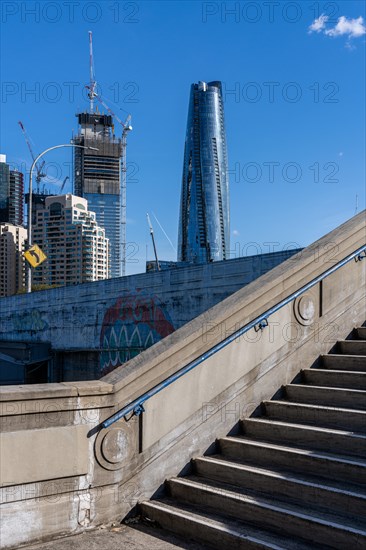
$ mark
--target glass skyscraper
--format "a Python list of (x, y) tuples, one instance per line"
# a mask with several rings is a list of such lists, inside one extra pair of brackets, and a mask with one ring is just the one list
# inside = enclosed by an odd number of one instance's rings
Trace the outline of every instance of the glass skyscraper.
[(229, 190), (228, 167), (223, 103), (221, 82), (215, 81), (210, 83), (200, 82), (191, 86), (190, 98), (184, 156), (178, 243), (178, 260), (196, 263), (203, 263), (228, 259), (229, 255)]

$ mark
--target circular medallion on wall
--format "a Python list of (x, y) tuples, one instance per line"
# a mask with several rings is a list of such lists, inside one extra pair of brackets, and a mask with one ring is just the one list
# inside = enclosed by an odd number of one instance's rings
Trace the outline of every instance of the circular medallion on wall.
[(296, 319), (301, 325), (306, 326), (312, 325), (315, 319), (318, 315), (318, 304), (316, 299), (313, 294), (309, 292), (295, 299), (294, 304), (294, 314)]
[(126, 462), (132, 457), (136, 450), (136, 436), (134, 432), (132, 423), (128, 424), (122, 421), (109, 428), (100, 430), (96, 438), (94, 446), (95, 450), (95, 455), (99, 464), (105, 469), (110, 470), (116, 470), (121, 469)]

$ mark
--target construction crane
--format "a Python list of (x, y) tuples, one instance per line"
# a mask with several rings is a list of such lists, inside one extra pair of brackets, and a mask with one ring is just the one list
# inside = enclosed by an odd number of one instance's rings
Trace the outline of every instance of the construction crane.
[(69, 176), (66, 176), (63, 181), (62, 185), (60, 189), (60, 194), (62, 194), (62, 192), (66, 183), (66, 182), (69, 178)]
[[(120, 243), (121, 274), (123, 277), (126, 273), (126, 215), (127, 199), (126, 195), (127, 181), (127, 167), (126, 160), (127, 134), (132, 130), (131, 119), (131, 115), (129, 114), (124, 122), (113, 112), (103, 99), (96, 91), (96, 84), (94, 66), (92, 38), (92, 32), (89, 30), (89, 52), (90, 74), (90, 84), (85, 86), (89, 90), (88, 95), (90, 102), (90, 113), (93, 113), (94, 107), (94, 99), (97, 99), (106, 110), (122, 127), (122, 145), (121, 168), (120, 209), (121, 236)], [(113, 134), (114, 132), (114, 124), (113, 126)]]
[(160, 265), (158, 259), (156, 245), (155, 241), (153, 228), (150, 219), (148, 212), (147, 215), (147, 221), (149, 226), (150, 234), (151, 235), (154, 252), (156, 262), (157, 270), (159, 271), (161, 270)]
[[(46, 175), (43, 171), (44, 166), (45, 164), (45, 160), (44, 160), (39, 164), (35, 164), (36, 173), (37, 193), (39, 193), (39, 189), (42, 178), (46, 177)], [(34, 161), (36, 157), (35, 156), (28, 136), (24, 126), (20, 120), (18, 123), (22, 131), (29, 150), (33, 161)]]
[(94, 97), (96, 97), (96, 93), (95, 91), (97, 83), (95, 79), (94, 61), (93, 52), (92, 35), (92, 31), (89, 31), (89, 56), (90, 78), (90, 83), (88, 87), (89, 91), (88, 98), (89, 96), (90, 102), (90, 113), (94, 113)]

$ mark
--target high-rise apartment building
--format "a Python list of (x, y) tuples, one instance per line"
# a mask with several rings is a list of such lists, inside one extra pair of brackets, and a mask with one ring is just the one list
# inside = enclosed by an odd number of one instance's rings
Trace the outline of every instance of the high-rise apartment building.
[(74, 148), (74, 194), (87, 199), (90, 211), (95, 212), (97, 223), (105, 229), (106, 236), (109, 240), (110, 254), (110, 277), (117, 277), (121, 275), (121, 256), (120, 252), (121, 244), (121, 172), (122, 140), (115, 137), (112, 116), (96, 113), (79, 113), (78, 117), (79, 127), (78, 135), (73, 138), (73, 143), (93, 148), (89, 149)]
[(221, 82), (215, 81), (210, 83), (200, 82), (191, 86), (184, 156), (178, 243), (178, 260), (196, 263), (201, 263), (229, 259), (229, 190), (228, 167), (223, 104)]
[(10, 168), (6, 161), (6, 155), (0, 155), (0, 222), (8, 222), (8, 208), (9, 204), (10, 184)]
[(15, 225), (23, 225), (24, 217), (24, 184), (23, 173), (19, 172), (16, 170), (10, 170), (10, 184), (9, 207), (9, 221)]
[(6, 162), (6, 155), (0, 155), (0, 222), (6, 222), (15, 225), (23, 225), (23, 215), (24, 187), (23, 174), (15, 170), (10, 170), (9, 166)]
[(25, 288), (25, 264), (23, 256), (24, 249), (27, 237), (27, 232), (25, 228), (5, 223), (0, 223), (0, 297), (10, 296)]
[(88, 210), (87, 200), (71, 194), (46, 197), (44, 209), (38, 209), (36, 222), (33, 228), (33, 242), (39, 246), (48, 258), (33, 271), (33, 284), (62, 285), (69, 285), (105, 279), (109, 277), (109, 244), (105, 234), (105, 230), (98, 225), (95, 213)]

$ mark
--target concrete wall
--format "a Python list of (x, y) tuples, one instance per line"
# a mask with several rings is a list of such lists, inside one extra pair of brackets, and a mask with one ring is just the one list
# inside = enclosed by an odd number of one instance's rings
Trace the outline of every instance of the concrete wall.
[(27, 342), (50, 342), (56, 353), (52, 381), (88, 380), (98, 378), (136, 355), (250, 282), (295, 254), (299, 250), (289, 250), (201, 265), (185, 267), (74, 286), (58, 288), (26, 295), (15, 296), (0, 300), (0, 340), (19, 340)]
[(147, 402), (142, 416), (121, 420), (104, 430), (100, 422), (221, 341), (229, 333), (252, 320), (365, 244), (365, 213), (363, 212), (304, 251), (296, 262), (289, 260), (226, 299), (99, 381), (4, 387), (0, 395), (0, 415), (2, 431), (0, 446), (1, 498), (1, 540), (3, 548), (15, 548), (27, 543), (81, 531), (108, 521), (121, 520), (137, 502), (147, 499), (157, 491), (165, 479), (178, 474), (189, 462), (191, 458), (202, 454), (219, 438), (235, 428), (239, 419), (251, 414), (262, 400), (271, 398), (282, 384), (289, 383), (300, 369), (313, 365), (321, 353), (329, 352), (336, 340), (346, 338), (353, 328), (365, 322), (366, 286), (365, 261), (350, 262), (305, 293), (305, 300), (298, 298), (269, 318), (269, 326), (262, 333), (251, 330)]

